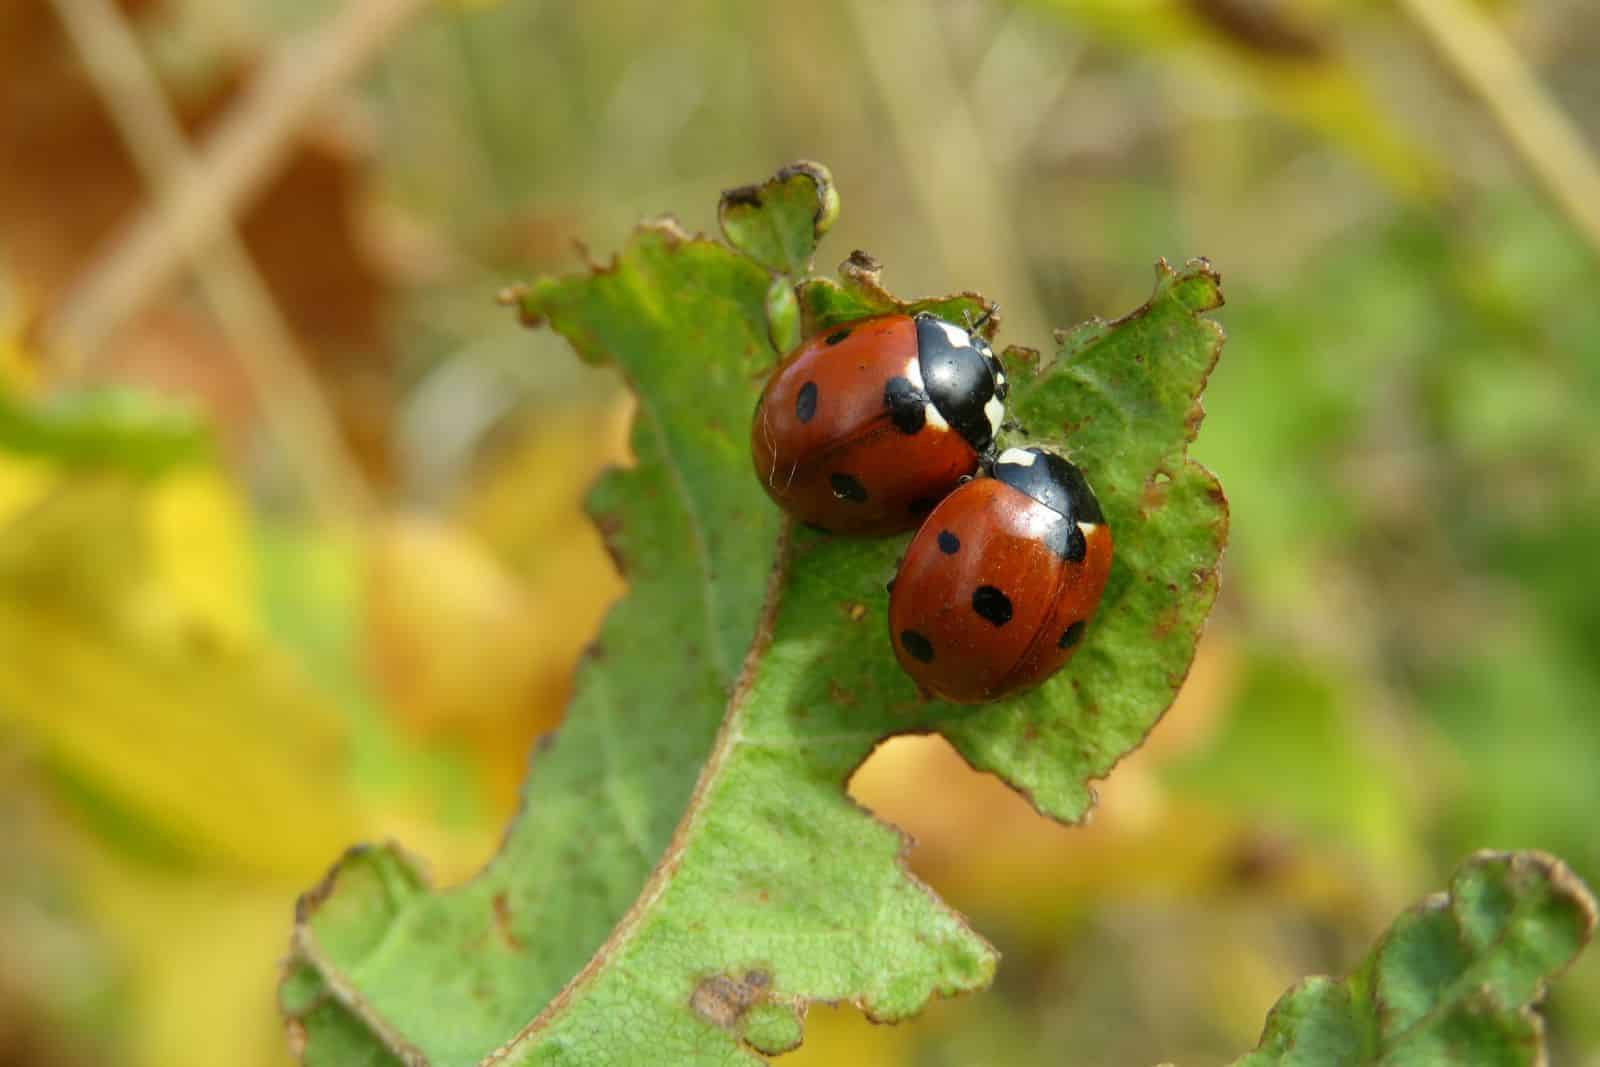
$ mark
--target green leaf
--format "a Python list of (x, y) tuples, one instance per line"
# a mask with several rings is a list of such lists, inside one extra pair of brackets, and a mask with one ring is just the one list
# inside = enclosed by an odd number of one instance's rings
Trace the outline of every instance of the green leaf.
[[(839, 268), (840, 279), (809, 278), (797, 287), (803, 336), (808, 337), (836, 326), (869, 316), (896, 312), (910, 314), (926, 311), (952, 322), (963, 324), (974, 322), (986, 311), (994, 311), (994, 306), (975, 293), (967, 292), (939, 298), (905, 301), (895, 298), (881, 284), (882, 265), (866, 252), (856, 250)], [(985, 336), (992, 338), (1000, 322), (997, 314), (982, 329)]]
[[(328, 905), (373, 894), (370, 879), (347, 886), (348, 863), (337, 871), (321, 904), (306, 908), (298, 942), (324, 952), (330, 987), (360, 991), (359, 1010), (369, 1032), (402, 1056), (437, 1064), (474, 1064), (518, 1032), (588, 961), (639, 893), (689, 800), (759, 618), (781, 523), (749, 471), (747, 425), (756, 381), (774, 356), (766, 340), (766, 271), (718, 244), (688, 239), (664, 222), (641, 229), (612, 266), (589, 275), (540, 282), (522, 294), (527, 315), (550, 322), (588, 360), (614, 359), (641, 397), (631, 442), (638, 466), (605, 477), (589, 502), (631, 593), (612, 613), (580, 671), (577, 692), (559, 736), (535, 755), (525, 790), (525, 809), (497, 859), (472, 882), (448, 892), (413, 895), (397, 905), (381, 943), (348, 939), (347, 924), (370, 909)], [(339, 1063), (310, 1033), (306, 1063)]]
[(48, 458), (72, 468), (108, 468), (149, 476), (206, 457), (210, 446), (209, 433), (199, 417), (152, 394), (119, 388), (105, 388), (56, 396), (36, 405), (26, 403), (0, 389), (0, 451)]
[(775, 273), (797, 276), (809, 270), (817, 241), (829, 230), (839, 211), (839, 198), (829, 171), (820, 164), (802, 161), (783, 168), (768, 182), (724, 191), (719, 206), (719, 220), (724, 235), (733, 248)]
[(1010, 417), (1074, 459), (1094, 487), (1115, 537), (1115, 563), (1098, 613), (1070, 666), (1038, 690), (952, 724), (946, 733), (974, 766), (996, 773), (1027, 794), (1040, 811), (1064, 821), (1082, 818), (1091, 802), (1088, 780), (1105, 775), (1122, 755), (1138, 746), (1181, 687), (1217, 590), (1216, 568), (1227, 533), (1226, 501), (1216, 478), (1185, 455), (1203, 416), (1198, 397), (1222, 347), (1222, 329), (1199, 315), (1222, 305), (1220, 277), (1202, 260), (1175, 273), (1164, 261), (1158, 264), (1156, 294), (1148, 304), (1115, 323), (1093, 321), (1061, 334), (1055, 362), (1040, 372), (1013, 352)]
[[(945, 730), (971, 758), (1027, 789), (1045, 811), (1073, 818), (1088, 807), (1088, 782), (1136, 745), (1172, 699), (1213, 596), (1226, 512), (1215, 481), (1183, 458), (1199, 418), (1195, 400), (1221, 343), (1220, 331), (1197, 315), (1221, 303), (1216, 276), (1202, 264), (1163, 275), (1150, 305), (1078, 338), (1052, 368), (1020, 378), (1013, 396), (1039, 438), (1055, 439), (1072, 419), (1118, 536), (1118, 562), (1102, 619), (1069, 669), (1033, 696), (976, 710), (928, 702), (896, 665), (885, 632), (886, 584), (905, 539), (849, 540), (786, 526), (749, 470), (748, 417), (775, 352), (768, 344), (771, 275), (763, 264), (658, 223), (641, 229), (612, 265), (588, 275), (539, 282), (519, 294), (524, 317), (560, 331), (587, 360), (614, 362), (638, 392), (634, 470), (605, 479), (590, 502), (630, 582), (630, 594), (606, 622), (559, 739), (533, 759), (524, 808), (499, 857), (471, 884), (438, 893), (370, 875), (373, 865), (410, 869), (394, 850), (367, 852), (339, 867), (301, 909), (295, 960), (315, 970), (347, 1014), (322, 1021), (337, 1036), (324, 1048), (307, 1018), (305, 1063), (339, 1063), (353, 1021), (404, 1063), (735, 1063), (794, 1046), (808, 1002), (849, 1000), (880, 1021), (910, 1017), (931, 998), (983, 987), (996, 967), (995, 952), (903, 868), (906, 839), (853, 804), (843, 786), (877, 743), (896, 732)], [(882, 289), (875, 262), (857, 253), (837, 281), (805, 280), (797, 291), (807, 330), (876, 310), (926, 307), (957, 321), (990, 305), (974, 293), (906, 304)], [(763, 197), (762, 219), (740, 217), (746, 233), (780, 232), (782, 248), (800, 248), (814, 223), (787, 200)]]
[(1595, 901), (1589, 891), (1561, 862), (1541, 853), (1479, 852), (1458, 869), (1448, 894), (1434, 895), (1401, 916), (1354, 974), (1343, 981), (1313, 977), (1285, 995), (1270, 1012), (1258, 1049), (1236, 1062), (1236, 1067), (1384, 1064), (1402, 1067), (1440, 1064), (1523, 1065), (1544, 1063), (1542, 1020), (1535, 1010), (1549, 981), (1566, 967), (1591, 939), (1596, 923)]

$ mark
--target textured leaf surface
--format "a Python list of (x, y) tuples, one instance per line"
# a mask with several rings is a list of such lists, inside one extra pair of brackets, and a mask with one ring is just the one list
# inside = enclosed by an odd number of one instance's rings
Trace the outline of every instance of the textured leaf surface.
[(1139, 744), (1180, 688), (1217, 589), (1216, 567), (1227, 533), (1226, 502), (1216, 477), (1185, 456), (1202, 418), (1199, 395), (1222, 347), (1221, 328), (1199, 315), (1222, 305), (1220, 278), (1201, 260), (1177, 272), (1159, 263), (1156, 294), (1147, 305), (1117, 323), (1090, 322), (1060, 335), (1060, 348), (1051, 366), (1036, 374), (1027, 357), (1012, 359), (1011, 418), (1067, 454), (1086, 472), (1114, 532), (1116, 560), (1097, 616), (1069, 667), (1036, 691), (951, 725), (948, 735), (974, 765), (998, 774), (1028, 794), (1039, 810), (1060, 819), (1080, 819), (1091, 802), (1087, 780), (1106, 774), (1119, 758)]
[(1312, 978), (1285, 995), (1271, 1011), (1258, 1049), (1235, 1063), (1235, 1067), (1353, 1067), (1365, 1064), (1410, 1065), (1463, 1064), (1517, 1066), (1544, 1063), (1543, 1025), (1533, 1007), (1543, 998), (1546, 982), (1567, 967), (1592, 936), (1596, 921), (1594, 898), (1562, 863), (1543, 854), (1481, 852), (1470, 859), (1456, 874), (1448, 893), (1434, 895), (1400, 917), (1362, 965), (1346, 980)]
[[(855, 806), (843, 785), (877, 743), (895, 732), (945, 730), (972, 758), (1025, 788), (1050, 813), (1074, 818), (1088, 806), (1087, 782), (1136, 744), (1173, 698), (1212, 596), (1226, 515), (1216, 482), (1182, 458), (1199, 417), (1195, 399), (1220, 345), (1220, 331), (1197, 315), (1221, 303), (1216, 277), (1202, 264), (1163, 274), (1153, 302), (1125, 320), (1077, 334), (1050, 370), (1022, 374), (1014, 394), (1024, 424), (1044, 440), (1079, 433), (1104, 455), (1090, 466), (1117, 529), (1119, 562), (1103, 618), (1067, 673), (1017, 704), (966, 710), (926, 701), (894, 662), (885, 630), (886, 583), (905, 540), (856, 541), (784, 529), (748, 468), (748, 417), (775, 352), (767, 345), (772, 266), (659, 226), (642, 229), (609, 270), (531, 286), (520, 300), (529, 319), (547, 321), (589, 359), (614, 361), (639, 392), (635, 469), (604, 481), (591, 503), (630, 581), (630, 594), (607, 622), (560, 737), (533, 761), (525, 810), (490, 869), (464, 888), (431, 893), (391, 849), (356, 853), (303, 905), (286, 1008), (313, 1064), (343, 1062), (361, 1029), (405, 1063), (732, 1063), (795, 1046), (807, 1002), (849, 1000), (884, 1021), (915, 1014), (930, 998), (982, 987), (995, 970), (994, 951), (903, 869), (904, 837)], [(858, 253), (835, 281), (808, 279), (796, 290), (804, 330), (892, 307), (927, 307), (958, 322), (988, 305), (975, 294), (904, 304), (882, 289), (876, 263)], [(739, 222), (747, 233), (787, 232), (761, 248), (802, 248), (815, 223), (786, 197), (760, 195), (771, 214)]]

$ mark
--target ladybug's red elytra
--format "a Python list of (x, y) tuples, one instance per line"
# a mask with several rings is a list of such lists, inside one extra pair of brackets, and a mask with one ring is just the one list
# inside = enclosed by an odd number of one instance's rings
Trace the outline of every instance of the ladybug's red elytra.
[(1096, 498), (1077, 467), (1048, 450), (1009, 448), (998, 456), (991, 476), (970, 481), (949, 494), (928, 516), (912, 540), (890, 589), (889, 620), (892, 646), (901, 665), (922, 689), (947, 700), (965, 704), (985, 703), (1039, 685), (1072, 657), (1099, 603), (1112, 565), (1112, 535)]
[(756, 473), (769, 496), (796, 519), (828, 531), (858, 535), (880, 535), (913, 529), (948, 492), (977, 470), (981, 457), (992, 454), (1008, 389), (1005, 376), (989, 345), (977, 331), (962, 328), (927, 313), (874, 316), (815, 335), (784, 358), (770, 376), (754, 413), (750, 442)]

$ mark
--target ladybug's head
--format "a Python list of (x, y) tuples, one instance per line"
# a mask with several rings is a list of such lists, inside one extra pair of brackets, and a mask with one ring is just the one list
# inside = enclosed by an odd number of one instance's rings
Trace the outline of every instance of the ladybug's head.
[(1009, 389), (1002, 369), (991, 348), (979, 331), (984, 319), (980, 319), (971, 329), (949, 323), (925, 311), (915, 315), (920, 370), (927, 395), (940, 416), (980, 454), (991, 454), (1004, 414), (1004, 402)]

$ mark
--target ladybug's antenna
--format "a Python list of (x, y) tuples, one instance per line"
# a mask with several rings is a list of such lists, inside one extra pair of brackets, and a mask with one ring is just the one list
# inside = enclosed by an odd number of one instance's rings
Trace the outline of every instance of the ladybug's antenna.
[(979, 330), (996, 315), (999, 309), (998, 303), (988, 306), (978, 318), (972, 322), (969, 328), (969, 332), (975, 333)]

